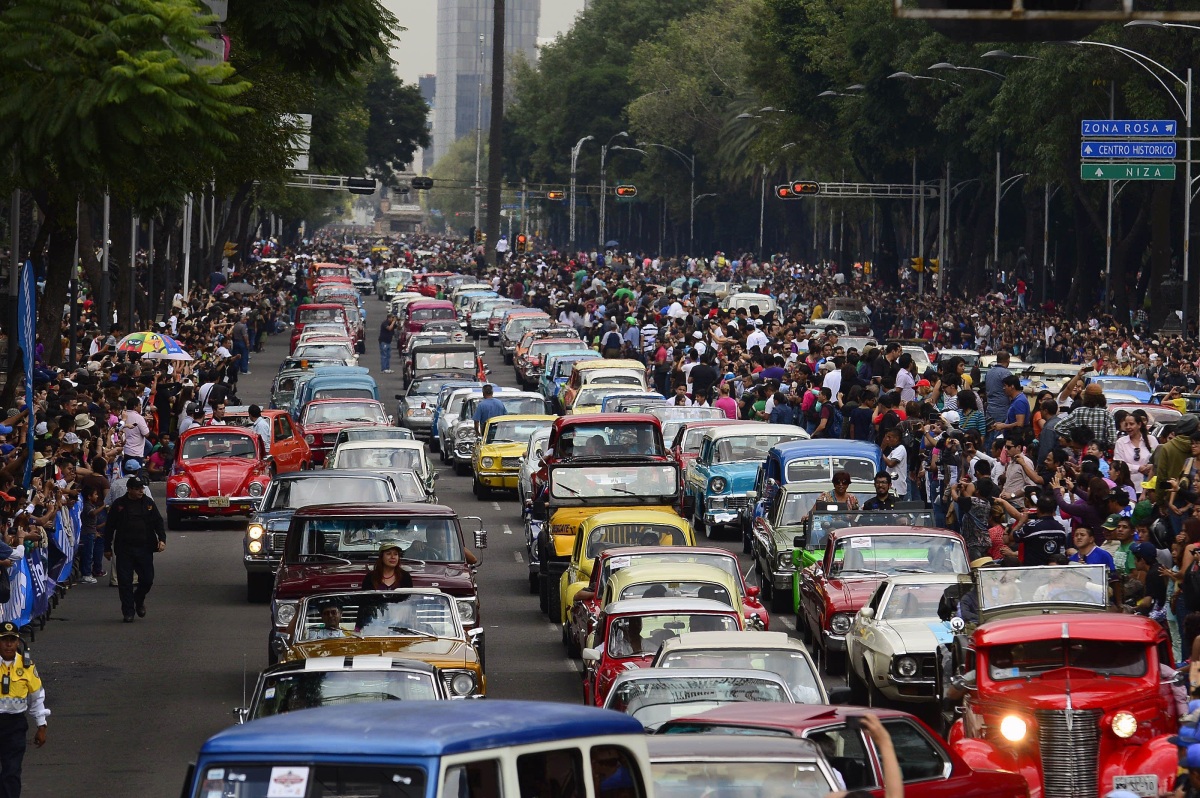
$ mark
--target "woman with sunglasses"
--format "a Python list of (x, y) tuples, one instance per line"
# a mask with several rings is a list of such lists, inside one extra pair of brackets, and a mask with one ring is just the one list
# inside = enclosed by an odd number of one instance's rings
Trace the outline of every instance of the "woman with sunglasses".
[(859, 509), (858, 498), (849, 492), (849, 487), (851, 483), (851, 478), (848, 472), (840, 471), (834, 474), (832, 479), (834, 488), (832, 492), (824, 492), (818, 497), (818, 502), (837, 504), (840, 510), (855, 511)]
[(1134, 488), (1140, 494), (1143, 480), (1150, 475), (1152, 468), (1150, 461), (1152, 452), (1157, 448), (1158, 442), (1139, 421), (1135, 413), (1129, 413), (1120, 421), (1121, 435), (1114, 444), (1113, 460), (1127, 463)]

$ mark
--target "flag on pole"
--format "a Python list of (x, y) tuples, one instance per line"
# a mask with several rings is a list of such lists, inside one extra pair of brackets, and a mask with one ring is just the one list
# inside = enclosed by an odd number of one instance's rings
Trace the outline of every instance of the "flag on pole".
[(27, 411), (27, 421), (28, 433), (27, 450), (29, 454), (25, 468), (23, 486), (27, 489), (31, 486), (33, 465), (35, 419), (33, 413), (33, 377), (36, 335), (35, 331), (36, 309), (36, 278), (31, 260), (26, 260), (23, 264), (19, 275), (17, 320), (18, 346), (21, 352), (25, 381), (25, 404)]

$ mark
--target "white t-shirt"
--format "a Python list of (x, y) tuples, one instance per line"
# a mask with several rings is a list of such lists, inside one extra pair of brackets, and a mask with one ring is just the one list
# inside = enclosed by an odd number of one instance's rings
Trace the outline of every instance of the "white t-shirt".
[(903, 445), (898, 444), (894, 449), (887, 453), (887, 458), (899, 461), (895, 466), (888, 466), (889, 473), (893, 473), (893, 488), (898, 497), (907, 497), (908, 487), (908, 475), (907, 452)]

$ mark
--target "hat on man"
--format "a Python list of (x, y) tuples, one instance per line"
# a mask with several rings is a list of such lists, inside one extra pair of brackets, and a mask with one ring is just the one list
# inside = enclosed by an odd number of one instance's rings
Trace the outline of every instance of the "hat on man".
[(144, 481), (139, 477), (133, 476), (127, 480), (126, 487), (127, 490), (145, 489), (146, 485)]
[(80, 413), (75, 416), (75, 426), (76, 430), (80, 431), (89, 429), (95, 426), (95, 422), (88, 413)]
[(123, 465), (123, 470), (127, 472), (135, 472), (141, 469), (141, 463), (135, 459), (127, 459)]
[(986, 556), (970, 561), (970, 567), (972, 570), (988, 566), (994, 563), (993, 558)]
[(763, 321), (761, 318), (757, 318), (753, 320), (753, 325), (756, 327), (762, 327), (763, 325)]
[(695, 331), (693, 334), (693, 338), (697, 340), (701, 340), (703, 338), (703, 334), (699, 331)]
[(1176, 435), (1190, 435), (1196, 432), (1200, 425), (1200, 418), (1193, 414), (1186, 414), (1176, 422), (1172, 429)]
[(942, 420), (948, 424), (953, 426), (957, 426), (961, 420), (960, 414), (954, 410), (946, 410), (941, 415)]
[(80, 445), (82, 442), (81, 438), (74, 432), (64, 434), (63, 443), (67, 445)]
[(1158, 557), (1158, 551), (1154, 544), (1149, 542), (1140, 542), (1133, 544), (1130, 548), (1130, 552), (1134, 557), (1142, 560), (1151, 565), (1156, 565)]
[(87, 368), (88, 372), (95, 372), (99, 371), (101, 367), (101, 363), (99, 361), (91, 360), (87, 362)]
[(914, 386), (915, 388), (919, 388), (932, 387), (930, 382), (926, 379), (921, 379), (916, 382)]
[(20, 637), (19, 627), (15, 624), (11, 622), (6, 622), (0, 625), (0, 638), (14, 637), (19, 639)]
[(40, 454), (36, 455), (32, 466), (36, 469), (41, 469), (46, 467), (51, 462), (46, 458)]
[(1102, 524), (1102, 528), (1106, 530), (1115, 530), (1123, 517), (1119, 513), (1115, 513), (1109, 515)]
[(47, 422), (38, 422), (35, 427), (35, 435), (39, 436), (43, 436), (48, 434), (48, 426)]

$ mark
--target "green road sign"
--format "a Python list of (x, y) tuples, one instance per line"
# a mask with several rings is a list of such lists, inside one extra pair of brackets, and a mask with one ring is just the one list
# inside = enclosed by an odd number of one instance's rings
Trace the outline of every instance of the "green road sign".
[(1176, 165), (1169, 163), (1165, 164), (1145, 163), (1082, 163), (1081, 168), (1081, 178), (1085, 180), (1174, 180), (1176, 176)]

